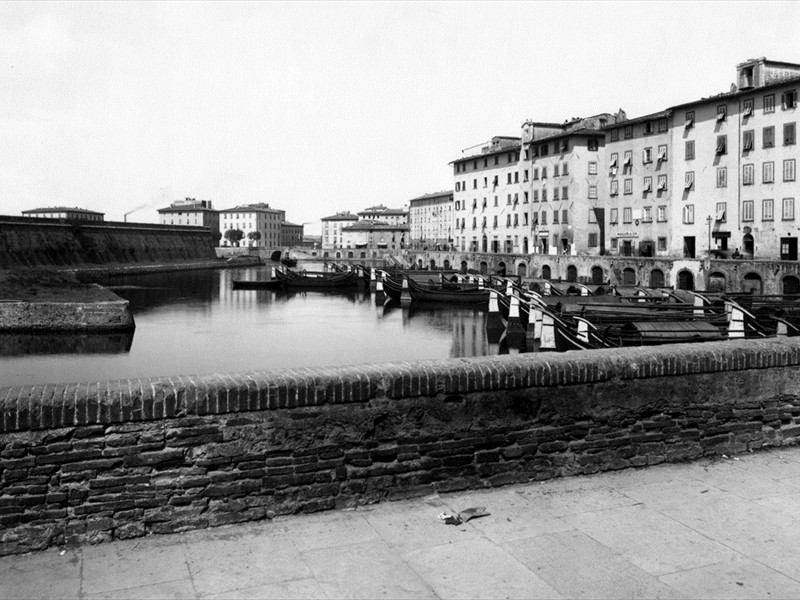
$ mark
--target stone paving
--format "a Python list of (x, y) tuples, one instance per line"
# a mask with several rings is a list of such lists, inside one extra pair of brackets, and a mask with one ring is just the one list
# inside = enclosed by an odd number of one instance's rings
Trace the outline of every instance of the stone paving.
[[(488, 490), (440, 495), (349, 510), (279, 518), (263, 522), (0, 558), (0, 598), (600, 598), (800, 598), (800, 448), (785, 448), (734, 457), (548, 481)], [(491, 514), (454, 527), (436, 518), (440, 513), (456, 511), (484, 505)]]

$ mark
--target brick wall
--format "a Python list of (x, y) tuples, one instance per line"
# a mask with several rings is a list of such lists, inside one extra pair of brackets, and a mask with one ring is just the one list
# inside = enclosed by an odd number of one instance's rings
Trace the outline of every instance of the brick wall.
[(72, 542), (91, 542), (194, 529), (300, 511), (313, 511), (425, 494), (648, 465), (794, 443), (800, 438), (800, 340), (784, 338), (766, 341), (733, 341), (643, 349), (603, 350), (561, 354), (524, 355), (196, 377), (179, 377), (0, 389), (0, 555)]

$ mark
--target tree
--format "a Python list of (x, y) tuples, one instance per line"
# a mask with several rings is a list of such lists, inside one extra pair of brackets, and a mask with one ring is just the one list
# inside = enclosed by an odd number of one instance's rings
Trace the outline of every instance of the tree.
[(262, 235), (259, 231), (252, 231), (247, 234), (248, 239), (251, 241), (251, 246), (253, 245), (252, 242), (255, 241), (257, 246), (257, 242), (261, 239)]
[(225, 239), (229, 241), (233, 245), (238, 246), (239, 242), (243, 239), (244, 233), (239, 229), (228, 229), (224, 235)]

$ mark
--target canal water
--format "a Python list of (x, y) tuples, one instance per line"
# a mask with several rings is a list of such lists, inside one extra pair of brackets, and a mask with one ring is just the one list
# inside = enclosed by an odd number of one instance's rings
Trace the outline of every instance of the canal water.
[(336, 366), (391, 361), (478, 356), (502, 352), (498, 344), (490, 344), (485, 331), (486, 309), (473, 307), (431, 306), (403, 308), (393, 303), (377, 306), (368, 291), (334, 293), (232, 290), (232, 279), (266, 279), (269, 267), (258, 267), (116, 277), (105, 284), (130, 302), (137, 328), (132, 333), (80, 334), (0, 334), (0, 386), (133, 378), (181, 374), (189, 375), (314, 366)]

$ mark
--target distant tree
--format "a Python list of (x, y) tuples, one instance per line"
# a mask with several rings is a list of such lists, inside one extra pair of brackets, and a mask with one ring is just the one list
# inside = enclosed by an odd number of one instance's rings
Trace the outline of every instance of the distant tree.
[(248, 239), (251, 241), (251, 245), (252, 247), (254, 240), (256, 243), (261, 239), (262, 235), (259, 231), (252, 231), (247, 234)]
[(239, 229), (228, 229), (224, 235), (225, 239), (229, 241), (233, 245), (238, 246), (240, 241), (244, 238), (244, 233)]

